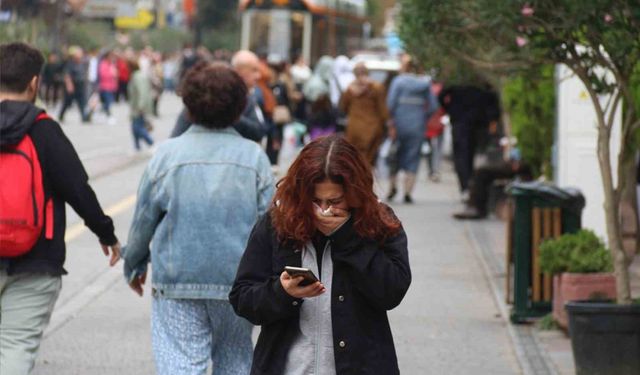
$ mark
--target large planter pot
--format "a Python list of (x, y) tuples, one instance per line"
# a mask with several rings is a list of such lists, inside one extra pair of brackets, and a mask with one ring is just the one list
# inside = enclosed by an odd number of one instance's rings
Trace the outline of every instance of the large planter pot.
[(618, 305), (613, 303), (584, 301), (582, 302), (569, 302), (566, 306), (569, 318), (569, 330), (577, 375), (640, 375), (640, 305)]
[(553, 283), (553, 308), (552, 312), (554, 320), (564, 329), (568, 329), (568, 320), (565, 308), (565, 304), (570, 301), (595, 300), (614, 300), (616, 296), (615, 276), (610, 273), (563, 273), (554, 276)]

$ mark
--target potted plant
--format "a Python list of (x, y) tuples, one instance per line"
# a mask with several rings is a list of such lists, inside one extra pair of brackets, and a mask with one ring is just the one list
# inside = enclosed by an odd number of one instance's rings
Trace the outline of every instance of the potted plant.
[(568, 319), (564, 304), (571, 301), (592, 300), (614, 300), (616, 296), (615, 278), (612, 273), (613, 269), (611, 254), (600, 239), (590, 230), (581, 230), (575, 233), (567, 233), (557, 238), (544, 241), (540, 246), (539, 260), (541, 271), (553, 275), (553, 287), (552, 316), (561, 328), (568, 329)]

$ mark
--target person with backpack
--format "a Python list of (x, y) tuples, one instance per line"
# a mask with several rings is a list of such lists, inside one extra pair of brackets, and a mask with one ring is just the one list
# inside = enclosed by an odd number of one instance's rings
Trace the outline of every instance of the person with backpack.
[(34, 105), (40, 79), (39, 75), (44, 61), (41, 52), (23, 43), (0, 44), (0, 161), (0, 254), (0, 374), (27, 375), (33, 367), (44, 329), (47, 325), (61, 288), (61, 276), (67, 273), (64, 268), (65, 254), (65, 202), (71, 206), (98, 237), (104, 254), (111, 255), (109, 264), (113, 267), (120, 257), (120, 248), (111, 218), (105, 215), (88, 181), (88, 177), (76, 152), (59, 125), (42, 110)]

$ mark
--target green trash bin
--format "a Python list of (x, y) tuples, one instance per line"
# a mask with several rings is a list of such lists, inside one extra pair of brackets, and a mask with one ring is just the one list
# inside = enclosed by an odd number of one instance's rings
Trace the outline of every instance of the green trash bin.
[(581, 214), (585, 204), (585, 198), (578, 189), (562, 189), (551, 184), (538, 182), (516, 182), (507, 187), (507, 192), (510, 196), (515, 206), (511, 228), (512, 232), (510, 244), (513, 263), (506, 266), (510, 268), (513, 264), (513, 280), (507, 282), (513, 282), (511, 321), (515, 323), (520, 323), (532, 318), (539, 317), (547, 314), (551, 311), (552, 291), (551, 276), (542, 274), (539, 270), (537, 259), (538, 247), (543, 240), (556, 237), (564, 233), (573, 233), (581, 229)]

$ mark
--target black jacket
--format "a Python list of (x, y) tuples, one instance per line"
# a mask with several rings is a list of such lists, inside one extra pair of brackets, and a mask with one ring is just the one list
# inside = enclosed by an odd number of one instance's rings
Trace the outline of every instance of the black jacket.
[[(46, 240), (43, 232), (33, 249), (24, 255), (16, 258), (0, 258), (4, 262), (8, 262), (8, 274), (30, 272), (57, 275), (65, 274), (64, 265), (66, 250), (64, 240), (66, 225), (65, 202), (70, 204), (87, 225), (99, 238), (102, 244), (113, 245), (118, 242), (114, 232), (114, 228), (111, 218), (104, 214), (92, 189), (88, 183), (88, 176), (75, 150), (57, 122), (51, 119), (42, 120), (35, 123), (35, 119), (43, 110), (28, 102), (2, 101), (0, 105), (0, 146), (18, 143), (27, 132), (31, 137), (38, 154), (43, 174), (45, 199), (52, 198), (54, 207), (54, 226), (53, 239)], [(10, 178), (8, 175), (0, 178)]]
[[(474, 127), (485, 127), (492, 121), (499, 121), (501, 111), (498, 97), (494, 92), (471, 86), (451, 86), (442, 90), (438, 97), (439, 103), (445, 110), (450, 117), (454, 126), (461, 124)], [(449, 99), (445, 100), (448, 95)]]
[[(393, 340), (387, 317), (387, 310), (393, 309), (400, 303), (407, 291), (411, 281), (406, 235), (403, 230), (380, 246), (376, 241), (361, 238), (354, 232), (351, 219), (330, 237), (333, 266), (333, 275), (331, 295), (332, 303), (331, 307), (336, 370), (338, 375), (357, 374), (377, 374), (391, 375), (399, 373)], [(282, 375), (288, 352), (299, 328), (299, 307), (305, 301), (296, 299), (287, 294), (278, 279), (285, 266), (301, 266), (301, 252), (279, 242), (268, 213), (258, 221), (252, 232), (245, 252), (240, 263), (235, 282), (229, 297), (232, 305), (237, 314), (262, 327), (254, 354), (251, 375)]]

